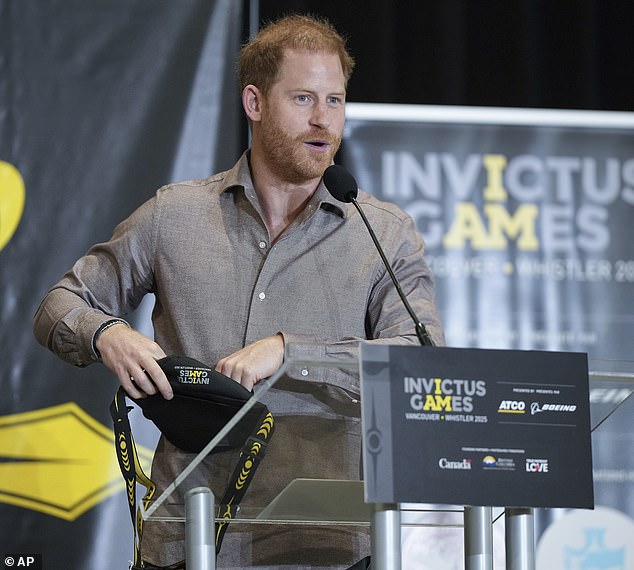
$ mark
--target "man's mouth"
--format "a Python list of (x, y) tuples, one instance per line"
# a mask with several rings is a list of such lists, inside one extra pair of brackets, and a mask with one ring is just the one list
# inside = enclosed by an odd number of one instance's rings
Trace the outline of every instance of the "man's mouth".
[(306, 144), (311, 147), (316, 149), (317, 150), (325, 150), (329, 148), (331, 144), (325, 141), (317, 140), (312, 140), (310, 141), (306, 141), (305, 145)]

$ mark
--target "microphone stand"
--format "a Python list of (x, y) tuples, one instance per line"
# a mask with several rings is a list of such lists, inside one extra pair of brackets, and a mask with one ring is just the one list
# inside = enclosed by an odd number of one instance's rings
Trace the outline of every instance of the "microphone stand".
[(355, 197), (350, 195), (350, 200), (356, 208), (362, 218), (388, 272), (397, 291), (405, 307), (415, 324), (415, 330), (421, 346), (435, 346), (425, 327), (419, 320), (409, 303), (391, 267), (368, 220)]

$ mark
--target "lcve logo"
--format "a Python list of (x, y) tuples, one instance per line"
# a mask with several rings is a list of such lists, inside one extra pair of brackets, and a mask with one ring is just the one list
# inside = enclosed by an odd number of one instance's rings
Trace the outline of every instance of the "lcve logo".
[(544, 460), (526, 459), (526, 471), (530, 473), (548, 473), (549, 469), (548, 460)]

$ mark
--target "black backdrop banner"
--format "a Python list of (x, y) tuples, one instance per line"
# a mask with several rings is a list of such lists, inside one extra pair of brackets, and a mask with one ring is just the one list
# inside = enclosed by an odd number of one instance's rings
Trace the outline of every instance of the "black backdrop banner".
[[(125, 568), (132, 556), (132, 529), (114, 451), (108, 408), (117, 381), (102, 365), (80, 370), (63, 363), (34, 342), (31, 326), (32, 316), (45, 292), (91, 244), (108, 238), (115, 225), (163, 184), (182, 179), (201, 178), (232, 165), (239, 155), (242, 127), (234, 62), (242, 37), (242, 3), (231, 0), (93, 0), (0, 1), (0, 387), (0, 558), (32, 553), (44, 569), (89, 568), (93, 570)], [(147, 464), (153, 447), (141, 438), (142, 460)], [(143, 311), (132, 318), (142, 327)]]

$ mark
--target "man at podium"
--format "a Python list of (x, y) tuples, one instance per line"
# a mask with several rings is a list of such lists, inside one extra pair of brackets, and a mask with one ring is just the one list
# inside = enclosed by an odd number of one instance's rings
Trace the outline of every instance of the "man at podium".
[[(335, 156), (343, 135), (346, 86), (354, 65), (343, 40), (329, 23), (311, 17), (289, 16), (265, 27), (239, 53), (238, 68), (244, 110), (252, 131), (252, 144), (232, 169), (201, 180), (166, 185), (118, 226), (109, 242), (94, 245), (48, 293), (35, 315), (34, 330), (38, 341), (77, 367), (102, 362), (114, 373), (129, 396), (137, 399), (158, 393), (172, 399), (171, 387), (156, 360), (168, 355), (185, 355), (208, 364), (255, 392), (290, 357), (313, 359), (354, 357), (360, 340), (391, 344), (418, 344), (414, 327), (358, 213), (348, 204), (332, 198), (321, 178)], [(264, 399), (276, 418), (276, 431), (266, 456), (242, 504), (264, 506), (294, 477), (359, 479), (360, 443), (359, 374), (332, 369), (304, 367), (285, 374)], [(227, 531), (218, 559), (218, 568), (347, 568), (369, 554), (368, 530), (363, 528), (236, 524)], [(432, 277), (423, 257), (424, 245), (411, 218), (395, 206), (359, 192), (360, 202), (413, 309), (439, 345), (444, 339), (435, 307)], [(149, 521), (144, 526), (142, 549), (145, 567), (181, 567), (184, 556), (182, 525)], [(155, 452), (151, 476), (161, 492), (193, 458), (162, 437)], [(154, 340), (131, 328), (125, 319), (149, 292), (155, 294)], [(217, 453), (204, 462), (217, 476), (216, 464), (233, 462)], [(221, 496), (227, 477), (203, 481)]]

